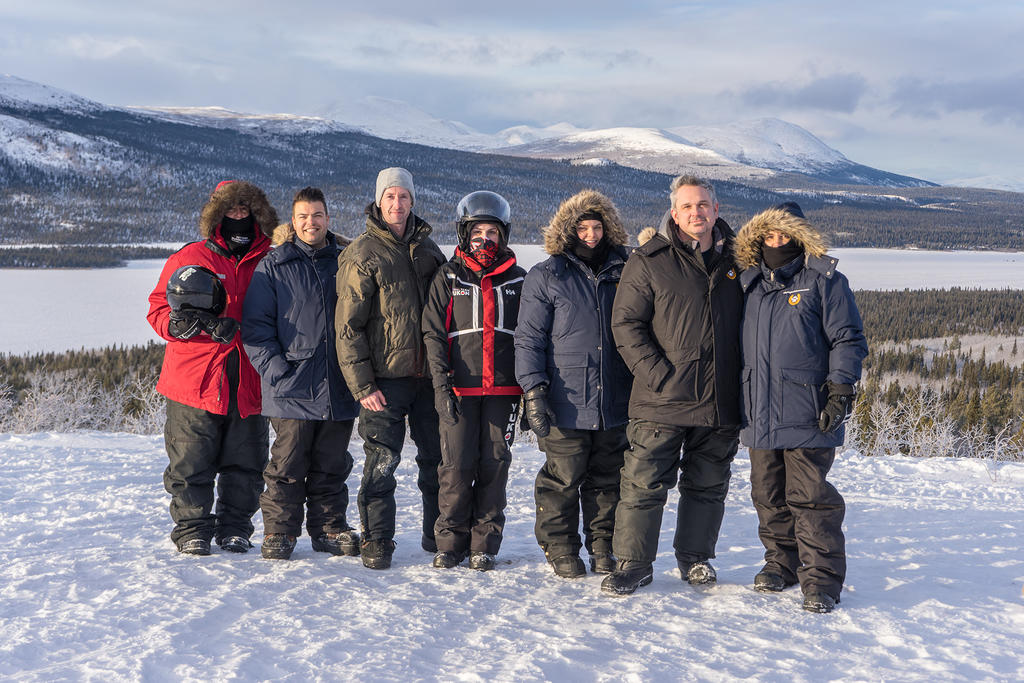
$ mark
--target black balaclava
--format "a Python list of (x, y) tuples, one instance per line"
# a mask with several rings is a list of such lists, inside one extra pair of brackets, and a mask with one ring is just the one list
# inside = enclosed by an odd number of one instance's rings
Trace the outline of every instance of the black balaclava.
[(774, 270), (789, 263), (804, 253), (804, 247), (796, 240), (791, 238), (789, 242), (779, 247), (770, 247), (762, 242), (761, 251), (764, 263), (770, 270)]
[[(607, 240), (607, 235), (603, 234), (597, 245), (592, 248), (588, 247), (578, 236), (575, 229), (569, 235), (569, 242), (573, 253), (595, 273), (603, 266), (607, 258), (610, 245)], [(587, 211), (579, 216), (576, 221), (577, 227), (583, 220), (596, 220), (601, 222), (604, 228), (604, 218), (599, 211)]]
[(251, 213), (243, 219), (233, 219), (225, 215), (221, 221), (221, 234), (233, 255), (238, 256), (245, 254), (249, 249), (255, 236), (254, 231), (255, 222)]
[(589, 247), (577, 237), (574, 234), (571, 239), (573, 253), (586, 265), (595, 273), (599, 271), (606, 261), (609, 252), (610, 244), (604, 235), (594, 248)]

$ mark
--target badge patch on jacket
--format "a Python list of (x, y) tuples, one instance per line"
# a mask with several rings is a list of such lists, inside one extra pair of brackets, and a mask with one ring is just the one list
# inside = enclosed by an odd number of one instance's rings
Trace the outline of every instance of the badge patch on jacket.
[(791, 306), (795, 306), (800, 303), (801, 299), (801, 294), (797, 293), (789, 295), (788, 302)]
[(730, 268), (726, 273), (726, 277), (731, 280), (736, 279), (737, 275), (734, 269)]

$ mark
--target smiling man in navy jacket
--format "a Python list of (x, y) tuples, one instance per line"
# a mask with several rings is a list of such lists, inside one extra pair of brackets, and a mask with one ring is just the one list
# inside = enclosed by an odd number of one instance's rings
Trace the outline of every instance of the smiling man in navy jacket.
[(301, 532), (304, 503), (307, 509), (306, 524), (314, 550), (339, 555), (359, 555), (360, 536), (347, 524), (348, 487), (346, 481), (354, 465), (348, 446), (358, 408), (343, 379), (335, 351), (334, 324), (338, 254), (350, 241), (328, 230), (329, 219), (324, 194), (318, 188), (306, 187), (294, 197), (291, 223), (278, 226), (273, 238), (277, 247), (257, 267), (245, 302), (241, 335), (246, 351), (262, 380), (262, 414), (269, 417), (276, 433), (270, 462), (264, 473), (266, 488), (260, 499), (265, 529), (262, 556), (269, 559), (289, 559)]

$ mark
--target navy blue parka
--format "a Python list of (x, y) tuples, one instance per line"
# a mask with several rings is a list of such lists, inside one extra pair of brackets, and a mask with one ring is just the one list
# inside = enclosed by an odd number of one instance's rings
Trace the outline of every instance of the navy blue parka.
[[(818, 427), (818, 418), (828, 398), (826, 382), (853, 385), (860, 379), (863, 359), (868, 351), (861, 318), (846, 276), (836, 271), (837, 259), (826, 255), (822, 238), (807, 222), (778, 209), (761, 214), (743, 228), (737, 240), (737, 261), (746, 268), (739, 277), (745, 294), (742, 334), (743, 367), (742, 376), (742, 399), (745, 425), (740, 440), (748, 447), (761, 449), (825, 448), (842, 446), (845, 436), (844, 426), (826, 435)], [(767, 231), (777, 229), (802, 243), (806, 253), (773, 271), (760, 258), (760, 246)]]
[[(627, 422), (632, 376), (618, 352), (611, 331), (611, 310), (623, 266), (628, 257), (627, 238), (610, 203), (595, 192), (582, 192), (574, 204), (565, 207), (565, 221), (557, 213), (546, 233), (546, 248), (551, 257), (533, 267), (527, 275), (520, 304), (519, 320), (515, 335), (516, 377), (524, 392), (542, 384), (549, 385), (548, 402), (555, 415), (554, 424), (563, 429), (599, 430), (618, 426)], [(604, 215), (605, 239), (611, 243), (606, 261), (596, 274), (568, 248), (582, 206)]]
[(339, 253), (349, 241), (328, 231), (326, 246), (316, 250), (296, 238), (290, 225), (279, 226), (274, 236), (279, 245), (265, 257), (256, 270), (245, 299), (241, 332), (245, 350), (261, 378), (263, 415), (270, 417), (312, 420), (348, 420), (357, 417), (359, 410), (342, 377), (335, 350), (334, 318), (337, 298), (335, 283)]

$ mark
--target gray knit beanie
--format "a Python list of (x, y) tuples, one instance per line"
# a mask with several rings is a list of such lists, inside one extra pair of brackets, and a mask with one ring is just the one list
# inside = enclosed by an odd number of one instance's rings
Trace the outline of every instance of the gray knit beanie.
[(399, 167), (391, 167), (380, 171), (377, 177), (375, 198), (378, 208), (383, 194), (388, 188), (395, 187), (400, 187), (408, 190), (411, 196), (413, 205), (415, 204), (415, 192), (412, 174), (406, 169)]

